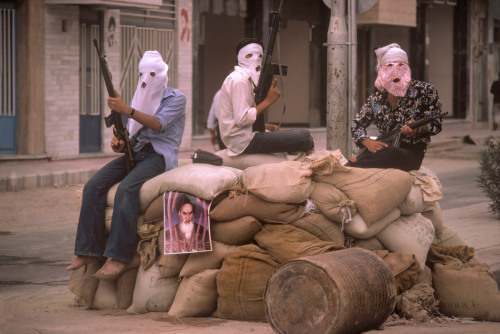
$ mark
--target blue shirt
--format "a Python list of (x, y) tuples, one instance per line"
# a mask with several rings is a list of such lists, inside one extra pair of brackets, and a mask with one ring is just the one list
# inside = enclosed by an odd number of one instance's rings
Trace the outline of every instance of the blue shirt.
[(164, 156), (166, 171), (173, 169), (178, 167), (178, 154), (184, 129), (186, 117), (186, 97), (181, 91), (167, 86), (159, 107), (154, 115), (161, 124), (161, 130), (158, 132), (146, 127), (142, 127), (136, 135), (130, 139), (133, 151), (139, 151), (146, 143), (151, 143), (155, 151)]

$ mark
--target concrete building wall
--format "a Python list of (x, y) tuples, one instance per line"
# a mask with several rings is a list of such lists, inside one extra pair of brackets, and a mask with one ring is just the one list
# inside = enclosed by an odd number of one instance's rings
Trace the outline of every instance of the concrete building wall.
[[(39, 84), (45, 84), (45, 139), (46, 153), (53, 158), (64, 158), (77, 156), (79, 152), (79, 33), (79, 10), (77, 6), (59, 5), (45, 6), (45, 65), (45, 82)], [(62, 31), (62, 20), (66, 22), (66, 31)]]

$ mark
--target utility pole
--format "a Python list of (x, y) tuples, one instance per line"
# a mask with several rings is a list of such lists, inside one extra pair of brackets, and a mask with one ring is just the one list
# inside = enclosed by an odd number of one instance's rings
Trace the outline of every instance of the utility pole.
[(328, 49), (327, 54), (327, 98), (326, 125), (327, 135), (326, 142), (327, 150), (331, 150), (340, 149), (343, 155), (347, 156), (347, 129), (346, 125), (348, 120), (347, 99), (347, 47), (348, 37), (345, 16), (345, 0), (331, 0), (331, 14), (326, 45)]

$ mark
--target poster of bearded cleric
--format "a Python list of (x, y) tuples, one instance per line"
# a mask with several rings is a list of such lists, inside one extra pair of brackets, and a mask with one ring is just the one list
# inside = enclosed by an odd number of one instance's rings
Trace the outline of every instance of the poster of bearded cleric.
[(169, 191), (164, 194), (164, 254), (187, 253), (209, 251), (212, 249), (210, 236), (209, 209), (209, 202), (192, 195), (186, 193)]

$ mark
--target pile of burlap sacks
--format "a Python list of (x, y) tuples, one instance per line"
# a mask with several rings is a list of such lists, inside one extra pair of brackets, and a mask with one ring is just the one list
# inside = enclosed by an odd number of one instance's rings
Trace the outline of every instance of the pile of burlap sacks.
[[(443, 223), (439, 201), (442, 197), (442, 187), (435, 173), (424, 167), (417, 171), (407, 172), (394, 169), (366, 169), (345, 167), (346, 158), (338, 150), (317, 152), (292, 158), (282, 155), (252, 155), (229, 158), (222, 150), (223, 167), (182, 161), (179, 167), (146, 182), (140, 190), (137, 255), (117, 281), (99, 281), (91, 276), (98, 270), (99, 264), (86, 265), (71, 275), (69, 288), (87, 307), (95, 309), (119, 308), (131, 313), (164, 312), (177, 317), (192, 317), (211, 316), (225, 319), (266, 321), (264, 296), (267, 280), (280, 265), (290, 260), (351, 247), (358, 247), (373, 251), (388, 265), (395, 277), (398, 293), (395, 313), (422, 321), (431, 313), (474, 318), (500, 322), (500, 293), (490, 269), (474, 257), (474, 251), (454, 230)], [(211, 202), (210, 212), (212, 251), (187, 254), (163, 254), (163, 194), (170, 191), (185, 192)], [(116, 185), (108, 193), (107, 223), (109, 231)]]

